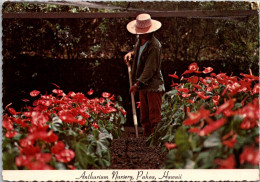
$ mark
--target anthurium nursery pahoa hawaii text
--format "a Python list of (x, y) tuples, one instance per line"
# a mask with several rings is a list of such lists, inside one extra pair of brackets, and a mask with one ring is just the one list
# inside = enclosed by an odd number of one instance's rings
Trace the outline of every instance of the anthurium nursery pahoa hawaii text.
[(182, 178), (182, 174), (174, 175), (170, 175), (170, 171), (162, 171), (163, 173), (156, 175), (151, 175), (152, 172), (150, 171), (137, 171), (137, 172), (134, 177), (134, 175), (127, 175), (123, 172), (117, 171), (112, 171), (112, 176), (96, 174), (94, 174), (94, 172), (87, 173), (89, 172), (84, 171), (80, 176), (75, 179), (84, 179), (88, 180), (99, 179), (100, 180), (104, 179), (109, 180), (111, 176), (112, 181), (113, 180), (126, 180), (130, 181), (141, 180), (158, 180), (156, 179), (163, 180), (168, 180), (172, 179), (181, 180)]

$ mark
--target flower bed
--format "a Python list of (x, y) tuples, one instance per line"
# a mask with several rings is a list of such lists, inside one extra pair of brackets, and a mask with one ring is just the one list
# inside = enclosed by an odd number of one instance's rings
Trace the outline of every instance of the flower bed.
[[(155, 144), (165, 146), (169, 151), (165, 163), (165, 168), (200, 168), (204, 169), (211, 168), (258, 168), (259, 162), (259, 127), (258, 123), (259, 117), (259, 101), (258, 97), (259, 91), (259, 77), (249, 74), (245, 74), (241, 73), (241, 78), (234, 76), (228, 76), (224, 73), (217, 74), (212, 73), (213, 68), (209, 67), (200, 72), (195, 62), (188, 67), (190, 68), (181, 75), (180, 83), (172, 83), (173, 89), (164, 95), (162, 109), (162, 120), (153, 134), (148, 139), (151, 145)], [(168, 75), (174, 79), (180, 78), (175, 74)], [(197, 76), (202, 74), (203, 76)]]
[[(33, 170), (54, 169), (82, 169), (103, 168), (110, 165), (110, 158), (109, 147), (111, 140), (120, 137), (124, 127), (122, 127), (126, 120), (125, 111), (110, 93), (104, 92), (101, 98), (88, 99), (84, 94), (71, 92), (65, 94), (58, 86), (54, 84), (58, 88), (53, 90), (53, 93), (49, 95), (40, 95), (39, 91), (35, 90), (30, 93), (31, 97), (38, 98), (33, 102), (33, 106), (25, 106), (21, 112), (14, 111), (10, 104), (6, 106), (3, 117), (3, 169), (7, 170), (14, 169), (29, 169)], [(89, 98), (93, 93), (93, 89), (88, 92)], [(27, 102), (26, 98), (24, 101)]]

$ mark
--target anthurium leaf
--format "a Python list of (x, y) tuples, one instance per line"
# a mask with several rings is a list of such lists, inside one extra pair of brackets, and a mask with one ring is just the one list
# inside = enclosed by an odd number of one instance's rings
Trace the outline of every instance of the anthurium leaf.
[(105, 152), (109, 150), (105, 144), (107, 144), (107, 143), (103, 141), (104, 142), (98, 141), (97, 142), (97, 150), (96, 151), (99, 157), (102, 157), (102, 152)]
[(55, 168), (59, 170), (66, 170), (66, 166), (62, 163), (58, 162), (55, 162)]
[(186, 162), (186, 164), (184, 168), (187, 169), (193, 169), (195, 165), (195, 162), (190, 159), (187, 159)]
[(82, 168), (83, 169), (89, 168), (88, 167), (88, 165), (94, 165), (95, 167), (95, 157), (88, 153), (87, 154), (87, 150), (86, 146), (79, 143), (77, 144), (76, 145), (75, 151), (76, 155), (76, 158)]
[(196, 168), (204, 169), (213, 168), (214, 166), (214, 162), (213, 164), (214, 159), (218, 157), (219, 156), (221, 156), (221, 154), (219, 150), (220, 149), (214, 148), (212, 148), (204, 152), (200, 152), (195, 160), (196, 166)]
[(52, 117), (52, 121), (49, 125), (49, 127), (55, 131), (61, 131), (61, 130), (63, 126), (63, 122), (62, 121), (58, 116), (54, 115), (54, 117)]
[(178, 147), (179, 152), (182, 153), (184, 151), (189, 149), (190, 147), (188, 139), (188, 135), (186, 130), (184, 126), (182, 126), (178, 128), (175, 135), (175, 141)]
[(204, 141), (203, 146), (207, 148), (215, 147), (223, 145), (221, 143), (221, 142), (219, 134), (216, 132), (215, 132), (211, 135)]
[(172, 169), (176, 168), (177, 161), (175, 160), (176, 158), (176, 150), (170, 150), (168, 154), (166, 155), (165, 164), (164, 168), (168, 169)]
[(3, 169), (6, 170), (14, 170), (18, 169), (16, 165), (15, 164), (15, 158), (19, 155), (18, 150), (17, 148), (9, 148), (8, 150), (4, 151), (3, 152), (2, 158), (3, 162)]
[(110, 160), (107, 160), (103, 159), (104, 165), (104, 167), (110, 166)]
[(99, 140), (99, 131), (96, 129), (93, 130), (93, 135), (95, 140)]

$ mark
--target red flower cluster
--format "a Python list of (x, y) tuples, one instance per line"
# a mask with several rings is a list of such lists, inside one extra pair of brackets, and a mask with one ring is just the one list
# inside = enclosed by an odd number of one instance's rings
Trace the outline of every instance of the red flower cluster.
[(54, 154), (57, 160), (63, 163), (67, 163), (71, 161), (75, 156), (75, 154), (72, 150), (68, 149), (65, 149), (65, 144), (61, 141), (60, 141), (56, 143), (51, 149), (52, 154)]
[(236, 163), (234, 155), (233, 154), (231, 155), (226, 159), (215, 159), (214, 162), (215, 164), (219, 165), (218, 168), (219, 169), (234, 169), (236, 165)]
[(240, 156), (240, 162), (241, 164), (246, 163), (244, 162), (250, 163), (254, 165), (258, 165), (259, 163), (259, 148), (256, 148), (253, 145), (245, 147), (241, 155)]
[[(15, 162), (18, 167), (25, 167), (28, 169), (40, 170), (45, 169), (53, 169), (49, 162), (55, 159), (60, 162), (66, 163), (68, 168), (72, 169), (76, 168), (69, 163), (75, 158), (75, 154), (73, 150), (66, 148), (64, 143), (60, 141), (58, 135), (50, 127), (55, 120), (58, 120), (69, 126), (79, 125), (81, 128), (87, 122), (91, 124), (94, 128), (99, 129), (98, 123), (92, 122), (91, 117), (98, 114), (102, 117), (111, 112), (122, 112), (122, 114), (126, 115), (126, 111), (113, 102), (114, 98), (110, 93), (104, 92), (101, 98), (88, 99), (84, 94), (71, 92), (66, 94), (55, 84), (54, 84), (57, 88), (52, 91), (53, 95), (40, 95), (39, 99), (33, 102), (33, 107), (27, 107), (25, 112), (17, 112), (12, 108), (10, 108), (11, 103), (5, 107), (8, 113), (3, 116), (3, 127), (5, 130), (5, 138), (12, 138), (21, 132), (22, 136), (17, 147), (20, 152), (18, 158), (17, 156)], [(35, 90), (30, 93), (31, 97), (39, 96), (40, 92)], [(91, 88), (87, 95), (92, 95), (93, 91)], [(78, 132), (81, 134), (82, 130)]]
[[(258, 97), (259, 91), (259, 77), (249, 74), (241, 74), (242, 78), (234, 76), (228, 76), (224, 73), (216, 74), (211, 72), (214, 70), (210, 67), (205, 68), (201, 73), (196, 63), (194, 63), (189, 66), (189, 68), (182, 74), (183, 76), (180, 80), (185, 82), (180, 84), (174, 83), (172, 85), (177, 92), (179, 98), (178, 103), (185, 113), (186, 111), (188, 117), (183, 122), (184, 125), (189, 126), (189, 133), (194, 133), (200, 136), (202, 141), (206, 139), (206, 137), (216, 131), (224, 136), (219, 137), (225, 150), (233, 150), (240, 138), (244, 137), (240, 135), (246, 135), (251, 132), (257, 127), (259, 127), (259, 101)], [(240, 155), (240, 164), (236, 164), (235, 155), (233, 154), (229, 155), (226, 159), (216, 159), (214, 162), (220, 169), (231, 169), (239, 166), (245, 163), (249, 163), (253, 165), (258, 165), (259, 155), (259, 149), (254, 146), (259, 144), (259, 138), (257, 137), (255, 141), (251, 141), (250, 145), (245, 147)], [(191, 73), (201, 74), (202, 73), (206, 74), (210, 73), (210, 77), (205, 76), (205, 78), (195, 75), (185, 78), (183, 77)], [(169, 149), (177, 147), (173, 144), (165, 143), (165, 147)], [(168, 76), (177, 79), (176, 73)], [(200, 106), (204, 101), (208, 99), (208, 103)], [(190, 112), (191, 109), (195, 112)]]

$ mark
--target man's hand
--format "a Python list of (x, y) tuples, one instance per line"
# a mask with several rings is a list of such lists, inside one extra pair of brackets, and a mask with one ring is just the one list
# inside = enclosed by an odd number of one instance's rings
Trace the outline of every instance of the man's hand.
[(134, 53), (133, 51), (129, 52), (124, 56), (124, 61), (126, 65), (129, 65), (129, 61), (131, 60), (131, 56), (135, 54)]
[(132, 91), (135, 96), (135, 94), (138, 89), (139, 82), (138, 82), (132, 86), (131, 87), (129, 90), (130, 95), (131, 93)]
[(130, 95), (132, 91), (135, 96), (135, 94), (138, 89), (136, 85), (133, 85), (129, 90)]

